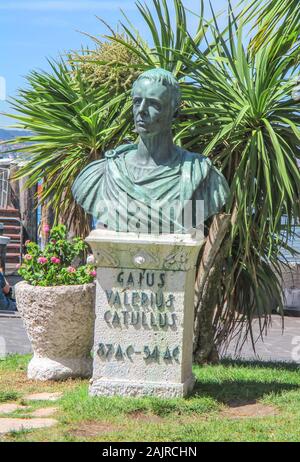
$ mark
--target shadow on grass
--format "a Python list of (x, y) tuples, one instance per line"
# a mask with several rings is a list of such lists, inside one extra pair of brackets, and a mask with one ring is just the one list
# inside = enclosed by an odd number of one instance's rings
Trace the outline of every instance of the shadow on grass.
[(293, 372), (294, 371), (300, 371), (300, 364), (290, 361), (292, 362), (281, 361), (283, 362), (275, 361), (262, 361), (258, 359), (257, 360), (253, 359), (252, 360), (240, 359), (235, 359), (225, 358), (220, 361), (220, 365), (227, 367), (234, 367), (232, 366), (241, 367), (245, 367), (249, 368), (250, 367), (264, 369), (266, 368), (276, 370), (276, 369), (289, 371)]
[[(254, 360), (239, 360), (223, 359), (220, 363), (221, 369), (228, 369), (237, 370), (238, 374), (243, 374), (243, 369), (245, 369), (245, 379), (239, 378), (234, 379), (235, 372), (232, 378), (228, 380), (225, 375), (223, 380), (221, 375), (219, 375), (219, 380), (214, 380), (213, 375), (211, 380), (206, 376), (201, 382), (201, 367), (199, 366), (196, 383), (193, 391), (190, 397), (195, 398), (202, 396), (207, 396), (221, 403), (233, 406), (237, 406), (254, 403), (267, 395), (273, 394), (278, 395), (286, 392), (298, 390), (300, 399), (300, 384), (289, 382), (289, 378), (286, 373), (299, 371), (300, 367), (298, 363), (276, 362), (266, 362)], [(268, 379), (262, 381), (262, 374), (265, 369), (273, 370), (278, 376), (278, 381)], [(212, 368), (215, 366), (207, 366)]]
[(232, 406), (231, 407), (254, 403), (267, 395), (274, 394), (280, 394), (283, 392), (295, 390), (300, 390), (300, 386), (287, 383), (270, 382), (246, 381), (226, 381), (226, 380), (219, 383), (211, 382), (205, 382), (197, 381), (192, 394), (191, 393), (190, 398), (196, 398), (205, 395), (221, 403)]

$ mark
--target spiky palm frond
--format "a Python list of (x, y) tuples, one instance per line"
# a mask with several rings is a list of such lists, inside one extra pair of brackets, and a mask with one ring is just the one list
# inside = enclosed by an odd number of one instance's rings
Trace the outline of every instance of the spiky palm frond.
[[(184, 146), (209, 156), (220, 167), (230, 183), (231, 197), (226, 210), (236, 213), (232, 228), (230, 252), (224, 268), (223, 291), (220, 296), (218, 319), (225, 319), (225, 328), (215, 327), (221, 339), (235, 328), (236, 312), (243, 313), (239, 320), (247, 320), (251, 335), (251, 320), (258, 311), (262, 318), (270, 313), (272, 300), (281, 300), (279, 257), (288, 237), (293, 235), (293, 224), (300, 219), (300, 172), (297, 162), (300, 158), (300, 117), (297, 104), (292, 98), (294, 83), (293, 79), (296, 69), (290, 56), (284, 54), (274, 59), (275, 38), (252, 55), (243, 45), (243, 27), (229, 13), (227, 34), (219, 34), (216, 21), (212, 32), (218, 45), (205, 55), (195, 44), (195, 60), (183, 59), (191, 82), (187, 84), (186, 93), (191, 95), (183, 112), (188, 116), (179, 135)], [(284, 214), (287, 220), (284, 226), (281, 219)], [(193, 117), (192, 124), (188, 117)]]
[(174, 73), (177, 78), (186, 78), (185, 65), (180, 58), (180, 54), (188, 56), (192, 59), (194, 52), (193, 47), (195, 43), (198, 47), (202, 42), (209, 23), (204, 20), (204, 5), (203, 0), (199, 1), (200, 11), (197, 15), (198, 20), (192, 40), (190, 34), (191, 25), (185, 8), (181, 0), (173, 0), (173, 10), (176, 21), (172, 21), (172, 15), (167, 0), (152, 0), (153, 8), (153, 13), (146, 3), (136, 2), (137, 7), (141, 17), (149, 31), (152, 38), (152, 44), (150, 45), (142, 38), (138, 30), (130, 21), (124, 13), (123, 14), (125, 21), (121, 22), (121, 26), (124, 33), (130, 40), (130, 44), (115, 34), (107, 37), (111, 40), (117, 41), (130, 49), (138, 57), (142, 64), (138, 66), (139, 71), (160, 67), (168, 70)]
[(273, 43), (273, 50), (274, 55), (281, 54), (286, 50), (292, 51), (296, 60), (299, 62), (300, 16), (299, 0), (252, 0), (245, 8), (242, 14), (246, 21), (254, 20), (254, 27), (257, 31), (252, 41), (251, 46), (252, 50), (257, 50), (265, 45), (271, 39), (277, 38)]
[(33, 132), (27, 137), (19, 137), (17, 142), (26, 143), (22, 149), (24, 165), (19, 170), (18, 177), (28, 176), (27, 187), (32, 186), (43, 178), (43, 190), (40, 202), (47, 200), (54, 206), (57, 216), (70, 224), (75, 225), (75, 230), (81, 234), (87, 233), (88, 221), (81, 209), (74, 202), (71, 192), (72, 183), (83, 168), (90, 162), (102, 156), (105, 149), (121, 141), (131, 128), (131, 122), (128, 111), (127, 94), (112, 96), (110, 90), (104, 86), (94, 87), (88, 84), (76, 66), (71, 67), (63, 61), (49, 63), (51, 67), (51, 73), (32, 71), (28, 77), (29, 88), (20, 90), (18, 97), (10, 102), (16, 113), (12, 117), (18, 122), (17, 127), (22, 127)]

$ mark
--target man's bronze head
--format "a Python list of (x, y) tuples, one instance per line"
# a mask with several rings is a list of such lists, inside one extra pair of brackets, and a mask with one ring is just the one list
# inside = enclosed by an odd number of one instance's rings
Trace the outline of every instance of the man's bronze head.
[(163, 69), (158, 68), (147, 71), (140, 75), (133, 85), (132, 91), (134, 119), (136, 129), (139, 134), (157, 134), (171, 129), (172, 121), (177, 115), (181, 100), (180, 86), (172, 73)]

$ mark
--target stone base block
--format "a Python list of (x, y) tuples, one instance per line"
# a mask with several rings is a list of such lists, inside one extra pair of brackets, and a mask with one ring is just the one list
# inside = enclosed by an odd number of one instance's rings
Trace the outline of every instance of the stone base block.
[(28, 366), (27, 376), (29, 379), (45, 381), (50, 380), (62, 380), (72, 377), (90, 378), (92, 374), (92, 358), (78, 358), (74, 359), (66, 358), (58, 358), (54, 359), (33, 357)]
[(170, 398), (183, 397), (189, 394), (193, 389), (195, 382), (195, 378), (193, 375), (190, 379), (183, 383), (172, 383), (148, 382), (142, 383), (142, 382), (110, 380), (99, 379), (92, 381), (89, 390), (89, 394), (93, 396), (127, 396), (133, 397), (154, 396), (164, 398)]

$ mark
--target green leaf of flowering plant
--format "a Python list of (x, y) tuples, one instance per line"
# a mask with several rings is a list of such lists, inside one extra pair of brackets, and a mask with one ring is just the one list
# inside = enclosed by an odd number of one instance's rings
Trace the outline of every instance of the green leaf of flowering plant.
[(96, 271), (94, 266), (89, 264), (76, 264), (75, 260), (80, 260), (83, 253), (87, 248), (87, 244), (80, 238), (76, 237), (71, 240), (67, 240), (67, 229), (65, 225), (60, 225), (53, 227), (50, 231), (49, 240), (43, 250), (34, 242), (27, 241), (26, 246), (26, 253), (23, 258), (23, 261), (18, 271), (19, 275), (23, 277), (24, 280), (33, 285), (48, 286), (84, 284), (93, 282), (96, 275)]

